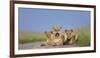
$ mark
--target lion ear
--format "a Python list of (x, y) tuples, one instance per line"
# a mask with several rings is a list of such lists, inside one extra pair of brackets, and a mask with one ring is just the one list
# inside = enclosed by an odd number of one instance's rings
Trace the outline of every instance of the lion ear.
[(62, 26), (57, 26), (61, 28), (59, 29), (62, 29)]
[(62, 29), (62, 26), (60, 26), (60, 29)]
[(47, 34), (47, 31), (43, 32), (46, 34)]
[(73, 29), (69, 30), (72, 32), (73, 32)]
[(53, 31), (55, 28), (56, 27), (52, 27)]
[(52, 34), (53, 32), (54, 31), (49, 32)]
[(69, 30), (65, 29), (65, 33), (66, 32)]

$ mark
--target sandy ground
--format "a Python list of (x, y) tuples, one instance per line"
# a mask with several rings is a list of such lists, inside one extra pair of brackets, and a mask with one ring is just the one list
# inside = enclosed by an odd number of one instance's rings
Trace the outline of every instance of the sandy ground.
[(75, 47), (75, 45), (69, 45), (57, 46), (42, 46), (40, 45), (46, 42), (34, 42), (36, 43), (31, 43), (23, 44), (19, 44), (19, 50), (20, 50), (33, 49), (42, 49), (47, 48), (45, 49), (50, 48), (66, 48), (71, 47)]

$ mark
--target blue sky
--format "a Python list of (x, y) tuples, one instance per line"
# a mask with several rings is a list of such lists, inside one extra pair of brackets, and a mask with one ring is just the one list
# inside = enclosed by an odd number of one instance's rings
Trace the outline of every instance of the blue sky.
[(50, 31), (53, 25), (54, 26), (63, 26), (63, 29), (72, 28), (80, 28), (82, 26), (86, 26), (86, 25), (90, 26), (90, 11), (86, 11), (72, 10), (64, 10), (50, 9), (43, 9), (29, 8), (19, 8), (18, 11), (18, 25), (19, 31), (26, 31), (35, 32), (39, 32)]

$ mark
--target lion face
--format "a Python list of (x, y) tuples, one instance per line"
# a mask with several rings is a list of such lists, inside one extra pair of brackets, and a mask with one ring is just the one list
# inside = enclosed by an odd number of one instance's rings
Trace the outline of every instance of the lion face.
[(55, 37), (59, 37), (61, 32), (61, 29), (62, 27), (55, 26), (57, 27), (52, 27), (52, 33)]
[(65, 30), (65, 34), (67, 35), (67, 39), (71, 39), (73, 31), (72, 29), (70, 30)]
[(51, 33), (50, 32), (46, 32), (45, 30), (46, 37), (49, 38), (51, 37)]
[(65, 30), (66, 40), (68, 41), (65, 41), (69, 44), (72, 44), (76, 42), (77, 42), (78, 38), (78, 34), (74, 31), (72, 29), (70, 30)]

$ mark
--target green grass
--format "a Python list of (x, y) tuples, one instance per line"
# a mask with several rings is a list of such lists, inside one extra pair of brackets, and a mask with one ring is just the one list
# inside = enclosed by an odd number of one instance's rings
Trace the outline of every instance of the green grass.
[[(44, 33), (40, 32), (19, 32), (19, 44), (30, 43), (32, 43), (42, 41), (46, 41), (46, 37)], [(85, 46), (90, 46), (90, 28), (88, 27), (83, 27), (79, 29), (78, 32), (79, 36), (78, 37), (78, 41), (76, 42), (76, 46), (82, 47)]]
[(19, 35), (19, 44), (30, 43), (42, 41), (46, 41), (46, 38), (43, 33), (39, 33), (29, 32), (20, 32)]
[(78, 43), (77, 41), (76, 45), (81, 47), (82, 46), (90, 46), (90, 29), (85, 27), (83, 29), (82, 27), (79, 31)]

